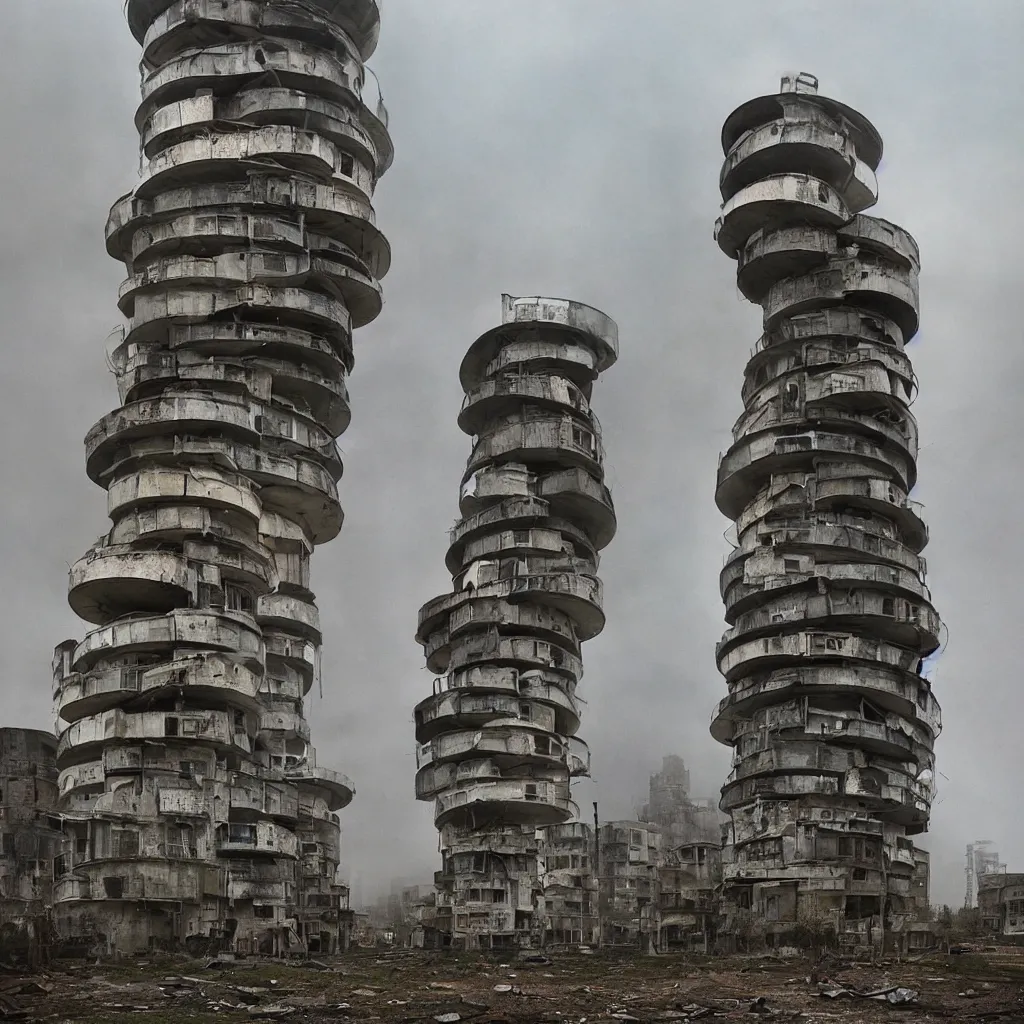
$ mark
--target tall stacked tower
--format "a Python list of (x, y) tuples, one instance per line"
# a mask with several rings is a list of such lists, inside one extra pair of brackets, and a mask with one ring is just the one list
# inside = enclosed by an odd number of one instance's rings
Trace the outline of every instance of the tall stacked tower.
[(737, 932), (755, 919), (778, 941), (801, 926), (837, 932), (846, 943), (878, 944), (912, 912), (913, 837), (927, 828), (932, 794), (933, 744), (940, 727), (939, 709), (921, 665), (940, 645), (940, 623), (925, 583), (926, 527), (910, 494), (916, 481), (917, 425), (910, 411), (917, 383), (904, 346), (918, 330), (918, 247), (906, 230), (862, 212), (875, 203), (882, 142), (876, 130), (860, 113), (818, 94), (816, 78), (784, 77), (780, 94), (748, 101), (729, 116), (723, 129), (722, 210), (715, 232), (720, 249), (738, 262), (738, 289), (763, 308), (764, 332), (747, 365), (742, 393), (745, 408), (718, 468), (717, 505), (735, 524), (734, 548), (720, 576), (729, 627), (718, 647), (718, 663), (729, 689), (711, 724), (714, 737), (733, 748), (733, 766), (720, 803), (731, 819), (722, 901), (727, 927)]
[(460, 490), (460, 519), (452, 531), (446, 560), (455, 591), (428, 602), (420, 611), (417, 639), (425, 649), (428, 668), (439, 676), (432, 695), (416, 706), (417, 798), (435, 800), (435, 823), (441, 834), (443, 866), (438, 875), (438, 926), (446, 942), (466, 948), (528, 945), (543, 935), (542, 890), (538, 875), (538, 828), (571, 820), (578, 814), (570, 795), (570, 778), (589, 773), (589, 751), (576, 735), (581, 719), (575, 692), (583, 672), (579, 646), (604, 628), (598, 552), (612, 540), (617, 520), (605, 481), (600, 426), (589, 405), (593, 382), (617, 358), (617, 326), (605, 314), (574, 301), (502, 297), (502, 323), (473, 342), (459, 373), (466, 396), (458, 422), (474, 441)]
[(142, 56), (141, 181), (111, 211), (106, 233), (108, 253), (128, 267), (119, 305), (128, 322), (107, 353), (123, 402), (87, 435), (87, 474), (106, 491), (112, 527), (70, 571), (69, 601), (74, 611), (94, 627), (82, 641), (59, 645), (54, 662), (54, 696), (62, 730), (58, 753), (60, 799), (69, 837), (57, 891), (57, 918), (63, 935), (129, 951), (159, 944), (223, 945), (240, 951), (331, 950), (338, 945), (347, 900), (335, 877), (339, 859), (339, 811), (354, 795), (348, 779), (318, 764), (302, 702), (319, 678), (321, 632), (310, 582), (310, 554), (339, 533), (343, 518), (337, 490), (343, 463), (335, 440), (350, 422), (345, 380), (353, 365), (352, 331), (376, 318), (391, 254), (374, 221), (371, 194), (393, 157), (384, 108), (365, 64), (380, 32), (377, 0), (128, 0), (125, 11)]

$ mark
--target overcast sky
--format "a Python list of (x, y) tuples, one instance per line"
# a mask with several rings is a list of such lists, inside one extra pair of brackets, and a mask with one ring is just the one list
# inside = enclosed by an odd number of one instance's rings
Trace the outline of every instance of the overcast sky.
[[(715, 795), (728, 769), (728, 754), (708, 736), (709, 715), (724, 691), (713, 650), (724, 625), (717, 583), (727, 525), (712, 501), (717, 456), (739, 411), (742, 372), (761, 314), (735, 291), (734, 266), (714, 245), (721, 121), (744, 99), (776, 90), (782, 71), (817, 73), (823, 91), (871, 117), (886, 141), (877, 212), (908, 228), (922, 245), (922, 329), (910, 349), (920, 381), (921, 481), (913, 496), (926, 504), (933, 537), (926, 552), (935, 602), (950, 631), (935, 683), (946, 723), (937, 747), (939, 793), (929, 836), (935, 900), (962, 903), (964, 846), (972, 839), (993, 839), (1012, 869), (1024, 870), (1021, 636), (1024, 541), (1020, 445), (1024, 380), (1020, 264), (1024, 6), (1017, 0), (861, 0), (857, 4), (690, 0), (388, 0), (376, 68), (391, 114), (397, 159), (377, 191), (377, 216), (395, 251), (382, 317), (357, 335), (352, 428), (343, 436), (345, 530), (314, 556), (314, 583), (324, 628), (324, 697), (308, 709), (321, 762), (349, 774), (358, 796), (343, 814), (345, 863), (358, 898), (370, 898), (394, 879), (428, 882), (439, 861), (430, 805), (415, 802), (412, 707), (431, 687), (414, 634), (418, 605), (451, 587), (443, 560), (469, 440), (457, 430), (459, 360), (476, 335), (498, 322), (500, 292), (571, 297), (602, 308), (620, 323), (621, 359), (595, 389), (620, 531), (602, 560), (609, 626), (584, 648), (584, 729), (593, 751), (593, 780), (577, 790), (585, 811), (599, 798), (603, 818), (631, 816), (664, 752), (686, 757), (697, 795)], [(103, 356), (105, 335), (121, 321), (114, 300), (124, 269), (106, 256), (101, 232), (109, 205), (137, 180), (137, 51), (117, 0), (4, 0), (5, 56), (0, 68), (0, 327), (4, 340), (2, 537), (5, 577), (3, 725), (49, 728), (51, 648), (86, 629), (66, 608), (66, 569), (107, 526), (103, 492), (85, 477), (82, 438), (118, 400)]]

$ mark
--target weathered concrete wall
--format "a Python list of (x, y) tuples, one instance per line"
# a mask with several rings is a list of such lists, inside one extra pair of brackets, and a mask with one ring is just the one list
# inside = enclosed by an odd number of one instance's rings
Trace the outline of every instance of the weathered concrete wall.
[(749, 101), (729, 116), (723, 130), (722, 211), (714, 232), (721, 250), (738, 262), (737, 281), (743, 295), (763, 308), (764, 332), (745, 369), (742, 413), (719, 465), (716, 502), (735, 525), (720, 585), (729, 627), (717, 650), (729, 692), (714, 716), (711, 734), (733, 749), (733, 769), (722, 791), (721, 809), (731, 816), (724, 858), (723, 909), (726, 933), (735, 940), (781, 942), (827, 933), (850, 945), (893, 943), (920, 909), (922, 865), (911, 838), (927, 828), (934, 781), (933, 747), (941, 716), (922, 662), (940, 646), (941, 625), (925, 582), (927, 530), (910, 495), (916, 481), (917, 427), (910, 409), (917, 387), (905, 346), (917, 331), (918, 246), (904, 229), (862, 213), (876, 202), (881, 139), (864, 116), (817, 93), (817, 80), (805, 75), (784, 79), (781, 93)]
[(271, 951), (333, 951), (347, 933), (347, 889), (337, 882), (341, 810), (355, 792), (346, 777), (318, 765), (304, 702), (320, 679), (321, 626), (309, 575), (311, 554), (341, 530), (339, 437), (350, 421), (346, 381), (353, 364), (352, 331), (376, 318), (391, 252), (375, 225), (372, 192), (393, 158), (385, 110), (366, 62), (380, 32), (377, 0), (323, 0), (269, 4), (252, 0), (127, 0), (127, 20), (142, 49), (141, 181), (111, 209), (106, 232), (108, 253), (128, 268), (118, 305), (129, 322), (108, 347), (122, 405), (96, 423), (86, 438), (86, 473), (107, 491), (111, 528), (70, 571), (69, 602), (93, 628), (84, 639), (60, 644), (54, 658), (54, 699), (60, 723), (59, 790), (68, 830), (56, 890), (56, 920), (67, 941), (102, 951), (183, 945)]
[(0, 730), (0, 957), (26, 959), (34, 965), (49, 955), (52, 937), (53, 862), (60, 852), (61, 828), (57, 811), (56, 736), (39, 731), (4, 728)]
[(474, 441), (460, 490), (460, 519), (452, 531), (447, 559), (455, 590), (428, 602), (420, 611), (417, 639), (424, 647), (429, 669), (439, 675), (433, 694), (416, 706), (417, 798), (435, 801), (435, 822), (441, 833), (443, 865), (436, 878), (439, 889), (432, 919), (443, 944), (471, 947), (541, 943), (548, 932), (589, 931), (580, 899), (579, 913), (552, 890), (550, 900), (557, 927), (547, 924), (545, 886), (539, 877), (540, 828), (569, 821), (578, 813), (570, 797), (570, 779), (589, 772), (589, 750), (576, 736), (581, 717), (575, 691), (582, 672), (579, 647), (604, 627), (598, 552), (612, 540), (616, 518), (604, 477), (600, 425), (589, 407), (593, 382), (617, 357), (617, 327), (603, 313), (573, 301), (505, 296), (501, 325), (476, 340), (463, 361), (460, 377), (466, 396), (458, 422)]

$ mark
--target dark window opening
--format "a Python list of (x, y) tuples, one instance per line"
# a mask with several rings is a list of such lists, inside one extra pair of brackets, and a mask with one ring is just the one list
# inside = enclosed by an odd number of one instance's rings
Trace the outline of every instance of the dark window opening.
[(104, 877), (103, 880), (104, 889), (106, 897), (112, 899), (122, 899), (124, 891), (124, 878), (115, 876), (113, 877)]

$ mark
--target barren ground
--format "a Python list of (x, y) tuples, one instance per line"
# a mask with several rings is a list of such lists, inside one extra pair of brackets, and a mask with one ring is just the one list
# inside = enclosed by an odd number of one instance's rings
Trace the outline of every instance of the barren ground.
[[(34, 975), (0, 972), (0, 1020), (48, 1021), (80, 1024), (174, 1024), (284, 1019), (290, 1022), (471, 1022), (475, 1024), (599, 1024), (623, 1021), (756, 1020), (830, 1022), (1024, 1022), (1024, 950), (988, 948), (964, 955), (933, 954), (907, 961), (889, 958), (874, 963), (829, 957), (817, 963), (805, 957), (664, 955), (645, 957), (627, 951), (546, 951), (543, 963), (507, 956), (367, 950), (308, 964), (254, 958), (222, 962), (167, 956), (97, 964), (61, 961)], [(864, 994), (895, 987), (912, 990), (872, 999)]]

